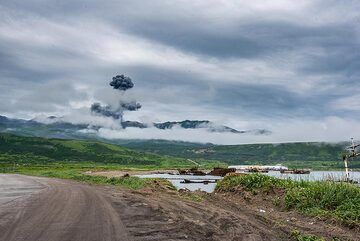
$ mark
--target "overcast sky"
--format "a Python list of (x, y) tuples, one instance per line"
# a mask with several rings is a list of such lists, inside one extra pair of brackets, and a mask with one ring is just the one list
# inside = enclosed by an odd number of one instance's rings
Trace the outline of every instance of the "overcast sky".
[[(135, 87), (127, 92), (127, 96), (140, 102), (144, 107), (137, 112), (125, 113), (126, 120), (157, 121), (192, 119), (206, 119), (240, 129), (268, 129), (274, 132), (266, 141), (287, 141), (310, 140), (333, 141), (348, 139), (351, 135), (360, 139), (360, 1), (325, 0), (321, 1), (261, 0), (146, 1), (128, 0), (105, 1), (0, 0), (0, 114), (12, 117), (31, 118), (40, 115), (72, 116), (77, 120), (90, 113), (89, 108), (92, 102), (111, 103), (117, 99), (117, 93), (107, 85), (115, 74), (125, 74), (133, 79)], [(261, 137), (243, 137), (230, 142), (261, 142)], [(198, 139), (208, 137), (199, 135)]]

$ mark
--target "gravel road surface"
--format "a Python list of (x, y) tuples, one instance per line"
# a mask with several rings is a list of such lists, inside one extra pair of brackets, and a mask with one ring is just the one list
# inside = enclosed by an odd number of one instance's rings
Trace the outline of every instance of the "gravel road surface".
[(19, 240), (34, 241), (67, 241), (65, 240), (81, 241), (130, 240), (126, 230), (118, 214), (113, 208), (110, 202), (97, 189), (90, 186), (72, 181), (15, 175), (0, 174), (0, 240), (7, 241)]

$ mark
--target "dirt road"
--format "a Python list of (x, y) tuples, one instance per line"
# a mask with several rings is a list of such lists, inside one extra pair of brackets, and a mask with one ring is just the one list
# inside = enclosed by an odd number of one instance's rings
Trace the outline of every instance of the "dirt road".
[(358, 230), (351, 229), (314, 218), (304, 217), (294, 212), (283, 211), (274, 209), (270, 196), (257, 195), (252, 197), (242, 197), (246, 193), (232, 194), (217, 193), (215, 194), (179, 192), (172, 189), (165, 183), (154, 181), (153, 185), (137, 191), (111, 186), (100, 186), (83, 184), (74, 181), (0, 174), (0, 241), (24, 240), (29, 241), (88, 241), (123, 240), (148, 241), (212, 240), (219, 241), (264, 241), (272, 240), (276, 241), (295, 240), (290, 234), (292, 230), (298, 230), (305, 234), (312, 234), (331, 240), (336, 236), (340, 240), (359, 240), (360, 234)]
[(100, 192), (90, 186), (75, 182), (25, 176), (17, 175), (8, 175), (0, 174), (0, 240), (9, 241), (15, 240), (38, 241), (48, 241), (85, 240), (89, 241), (112, 240), (130, 240), (122, 222), (110, 203)]

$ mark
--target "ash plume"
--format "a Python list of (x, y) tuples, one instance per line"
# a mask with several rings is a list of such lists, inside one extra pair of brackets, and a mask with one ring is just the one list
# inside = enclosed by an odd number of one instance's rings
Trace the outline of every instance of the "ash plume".
[(134, 85), (130, 77), (129, 77), (122, 75), (118, 75), (114, 77), (113, 76), (111, 83), (110, 81), (110, 86), (111, 86), (115, 89), (116, 89), (120, 90), (125, 91), (129, 89), (133, 88)]
[[(123, 121), (123, 117), (124, 111), (135, 111), (141, 108), (141, 104), (135, 101), (127, 101), (119, 100), (119, 102), (114, 104), (110, 104), (102, 105), (97, 102), (93, 104), (90, 109), (92, 113), (103, 116), (107, 117), (111, 117), (116, 120), (120, 120), (121, 124)], [(130, 77), (122, 75), (118, 75), (113, 77), (111, 82), (109, 84), (115, 89), (121, 91), (121, 95), (124, 96), (126, 90), (130, 89), (134, 87), (134, 85)]]
[(121, 103), (120, 106), (124, 109), (128, 110), (129, 111), (135, 111), (141, 108), (142, 107), (140, 103), (133, 101), (126, 103)]
[(122, 111), (114, 111), (112, 110), (110, 105), (107, 105), (103, 106), (99, 103), (93, 103), (91, 107), (91, 112), (104, 116), (108, 117), (112, 117), (114, 119), (122, 119), (123, 114)]

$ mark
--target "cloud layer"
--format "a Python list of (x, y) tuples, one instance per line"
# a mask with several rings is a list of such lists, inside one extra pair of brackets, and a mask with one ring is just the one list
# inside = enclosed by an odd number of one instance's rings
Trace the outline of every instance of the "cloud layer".
[[(0, 113), (9, 116), (31, 118), (38, 115), (68, 115), (76, 118), (94, 102), (109, 103), (117, 98), (106, 85), (117, 74), (124, 74), (133, 78), (136, 88), (128, 91), (129, 98), (141, 102), (143, 106), (141, 111), (127, 114), (124, 118), (133, 120), (160, 121), (190, 119), (207, 119), (241, 129), (267, 128), (274, 132), (266, 141), (320, 139), (324, 141), (341, 139), (357, 133), (351, 130), (360, 124), (360, 105), (359, 101), (360, 73), (360, 3), (356, 1), (319, 0), (298, 2), (289, 0), (255, 1), (147, 1), (130, 0), (112, 1), (81, 1), (61, 2), (53, 0), (3, 0), (0, 4), (0, 96)], [(326, 125), (323, 134), (315, 134), (319, 127)], [(199, 133), (201, 139), (217, 139), (207, 135)], [(283, 130), (297, 134), (287, 135)], [(253, 140), (249, 136), (245, 142)], [(150, 137), (152, 133), (143, 133)]]

